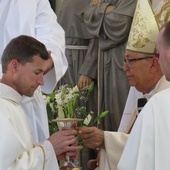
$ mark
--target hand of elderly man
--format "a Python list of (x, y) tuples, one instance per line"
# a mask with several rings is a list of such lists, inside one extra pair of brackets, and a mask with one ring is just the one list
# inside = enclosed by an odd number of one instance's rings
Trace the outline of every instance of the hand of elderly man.
[(80, 136), (84, 143), (88, 148), (92, 148), (92, 149), (104, 147), (104, 132), (101, 130), (95, 127), (78, 127), (77, 130)]

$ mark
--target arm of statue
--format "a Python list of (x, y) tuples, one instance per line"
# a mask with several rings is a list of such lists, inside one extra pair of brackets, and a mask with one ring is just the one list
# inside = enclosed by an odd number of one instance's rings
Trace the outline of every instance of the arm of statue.
[[(106, 12), (104, 13), (108, 13), (112, 11), (115, 7), (116, 6), (110, 5), (106, 8)], [(92, 0), (92, 4), (95, 5), (102, 3), (102, 0)]]
[(84, 90), (82, 89), (86, 87), (89, 86), (92, 81), (92, 78), (89, 77), (85, 75), (80, 75), (78, 82), (78, 87), (80, 90)]
[(98, 3), (102, 3), (102, 0), (92, 0), (92, 4), (95, 5), (100, 4)]
[(110, 11), (114, 10), (115, 6), (111, 5), (109, 5), (106, 9), (105, 13), (107, 13), (105, 14), (112, 12)]
[[(89, 81), (96, 80), (97, 78), (97, 74), (98, 58), (98, 48), (99, 50), (98, 45), (99, 45), (98, 41), (98, 38), (93, 38), (89, 39), (88, 43), (88, 49), (83, 62), (79, 70), (79, 75), (80, 75), (78, 84), (84, 80), (84, 82), (86, 78), (86, 84), (89, 83), (91, 82)], [(84, 77), (85, 76), (87, 77)]]

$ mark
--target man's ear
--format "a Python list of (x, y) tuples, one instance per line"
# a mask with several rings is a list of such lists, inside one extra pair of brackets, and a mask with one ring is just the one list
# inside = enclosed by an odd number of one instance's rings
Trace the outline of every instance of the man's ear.
[(17, 72), (19, 66), (19, 62), (15, 59), (11, 61), (10, 64), (10, 69), (13, 73)]
[(154, 57), (152, 61), (152, 67), (156, 67), (155, 66), (157, 67), (159, 65), (159, 61), (157, 57)]
[(161, 66), (159, 64), (159, 59), (156, 57), (155, 56), (152, 60), (151, 71), (155, 72), (155, 70), (159, 69), (157, 68)]

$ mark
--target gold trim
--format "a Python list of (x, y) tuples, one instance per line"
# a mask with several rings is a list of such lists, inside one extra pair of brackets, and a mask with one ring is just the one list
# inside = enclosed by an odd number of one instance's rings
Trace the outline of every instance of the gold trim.
[(158, 23), (157, 23), (153, 10), (149, 1), (147, 0), (139, 0), (137, 4), (136, 9), (133, 20), (130, 32), (126, 49), (131, 51), (143, 53), (152, 54), (157, 54), (156, 46), (156, 42), (159, 31)]
[(45, 170), (46, 156), (44, 148), (41, 144), (37, 143), (39, 144), (35, 144), (32, 146), (37, 147), (37, 146), (40, 147), (42, 149), (44, 158), (43, 166), (43, 170)]

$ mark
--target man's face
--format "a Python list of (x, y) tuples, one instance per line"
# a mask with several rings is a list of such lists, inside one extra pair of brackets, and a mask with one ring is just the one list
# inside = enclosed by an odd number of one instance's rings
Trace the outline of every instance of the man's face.
[(168, 81), (170, 81), (170, 46), (168, 49), (167, 45), (166, 47), (162, 38), (162, 36), (164, 29), (162, 29), (159, 34), (157, 42), (157, 49), (159, 53), (159, 60), (162, 71)]
[[(145, 92), (149, 89), (147, 89), (147, 84), (150, 78), (150, 70), (153, 60), (153, 56), (140, 53), (133, 52), (129, 51), (126, 51), (125, 55), (125, 59), (126, 61), (123, 68), (126, 73), (127, 77), (129, 81), (130, 86), (135, 86), (138, 91)], [(130, 60), (132, 59), (137, 59), (135, 60)], [(139, 59), (141, 60), (138, 60)]]
[(44, 85), (43, 72), (44, 74), (45, 66), (45, 62), (48, 60), (44, 60), (42, 59), (38, 56), (34, 56), (33, 58), (33, 62), (31, 63), (28, 62), (23, 65), (22, 65), (18, 63), (17, 70), (16, 74), (13, 76), (14, 82), (14, 87), (16, 91), (22, 95), (23, 95), (31, 97), (39, 85)]

